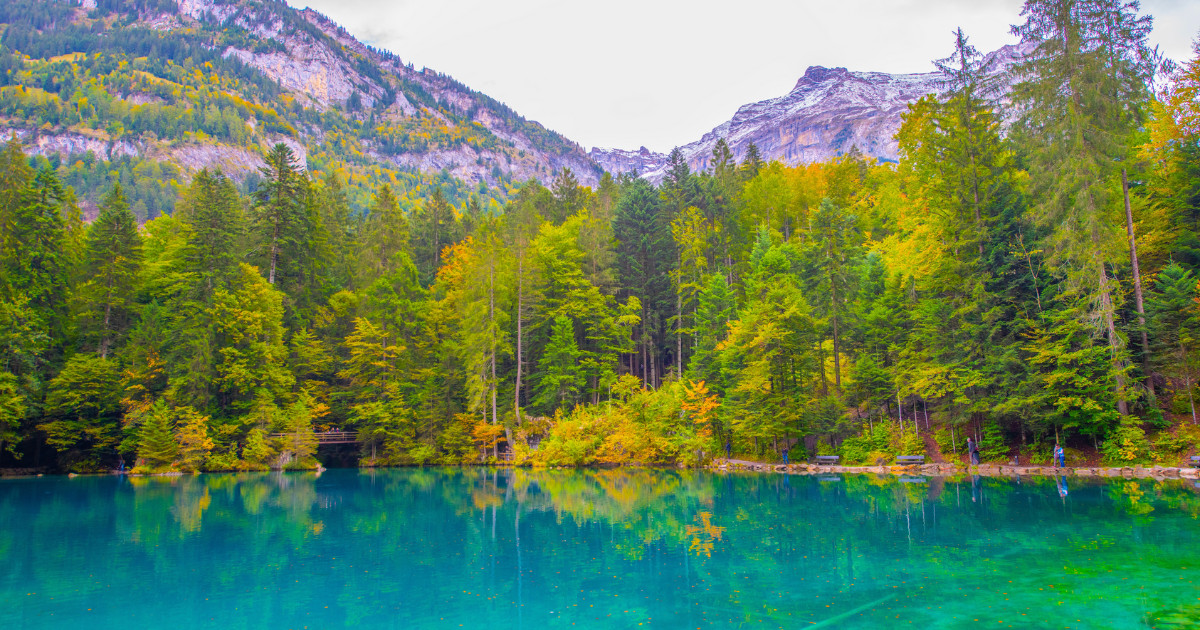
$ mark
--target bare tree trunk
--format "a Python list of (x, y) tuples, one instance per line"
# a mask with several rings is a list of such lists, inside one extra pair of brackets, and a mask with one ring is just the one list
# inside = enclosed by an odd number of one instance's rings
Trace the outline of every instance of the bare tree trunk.
[(523, 357), (523, 255), (518, 253), (518, 302), (516, 315), (517, 331), (516, 368), (514, 395), (514, 416), (517, 426), (521, 426), (520, 403)]
[(1032, 265), (1031, 257), (1023, 241), (1023, 236), (1018, 226), (1018, 235), (1022, 250), (1025, 256), (1032, 280), (1038, 307), (1040, 317), (1044, 319), (1040, 297), (1040, 290), (1038, 287), (1038, 279), (1035, 271)]
[(817, 354), (821, 384), (822, 396), (828, 396), (829, 391), (828, 386), (828, 382), (825, 367), (825, 359), (823, 353), (823, 334), (817, 344)]
[(652, 384), (650, 389), (657, 389), (660, 370), (659, 369), (659, 359), (656, 357), (650, 357), (650, 376)]
[(278, 248), (278, 236), (279, 228), (277, 223), (273, 229), (270, 257), (270, 266), (268, 282), (273, 286), (275, 279)]
[[(496, 362), (495, 313), (495, 297), (494, 274), (495, 252), (493, 248), (492, 256), (489, 262), (489, 324), (491, 359), (490, 363), (491, 373), (491, 381), (492, 425), (496, 424), (498, 420), (497, 415), (497, 395)], [(498, 440), (493, 440), (493, 457), (498, 457)]]
[[(677, 289), (677, 321), (676, 325), (677, 339), (677, 355), (675, 360), (676, 366), (677, 378), (682, 380), (682, 360), (683, 356), (682, 349), (682, 288), (680, 285)], [(679, 278), (681, 282), (682, 276), (682, 255), (681, 253)]]
[(840, 364), (840, 335), (838, 318), (836, 314), (836, 291), (834, 294), (834, 312), (832, 333), (833, 347), (834, 379), (836, 392), (841, 393)]
[(99, 349), (101, 358), (106, 359), (111, 341), (110, 339), (111, 303), (111, 281), (106, 302), (103, 329), (103, 334)]
[(1191, 372), (1186, 349), (1181, 340), (1180, 345), (1184, 360), (1185, 377), (1185, 381), (1188, 392), (1190, 408), (1193, 419), (1193, 424), (1200, 424), (1197, 420), (1197, 413), (1192, 388)]
[(1131, 209), (1126, 169), (1122, 167), (1121, 176), (1128, 235), (1130, 246), (1131, 267), (1134, 283), (1135, 301), (1142, 343), (1143, 359), (1143, 371), (1145, 375), (1145, 384), (1152, 397), (1155, 395), (1152, 376), (1150, 369), (1150, 350), (1146, 325), (1142, 284), (1141, 280), (1135, 233)]
[(1111, 360), (1116, 370), (1116, 393), (1118, 412), (1123, 416), (1128, 415), (1128, 405), (1125, 395), (1125, 380), (1121, 369), (1119, 352), (1120, 348), (1120, 339), (1115, 327), (1112, 302), (1108, 275), (1102, 260), (1099, 264), (1099, 274), (1101, 297), (1101, 302), (1100, 306), (1103, 314), (1112, 356)]

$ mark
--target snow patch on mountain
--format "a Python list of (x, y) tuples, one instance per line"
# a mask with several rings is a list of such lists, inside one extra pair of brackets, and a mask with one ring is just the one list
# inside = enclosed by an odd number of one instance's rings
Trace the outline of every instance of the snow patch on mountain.
[[(731, 118), (703, 135), (699, 140), (680, 147), (685, 159), (693, 171), (708, 169), (718, 139), (725, 138), (736, 160), (743, 161), (750, 143), (756, 144), (764, 160), (778, 160), (790, 165), (823, 161), (843, 154), (855, 147), (866, 156), (882, 161), (898, 160), (898, 144), (894, 137), (909, 105), (924, 96), (941, 92), (945, 77), (941, 72), (903, 74), (851, 71), (847, 69), (811, 66), (788, 94), (741, 106)], [(664, 177), (667, 161), (666, 154), (647, 151), (644, 147), (637, 151), (593, 148), (588, 155), (609, 172), (620, 173), (631, 172), (656, 182)], [(987, 55), (996, 73), (1004, 73), (1029, 50), (1012, 44)]]

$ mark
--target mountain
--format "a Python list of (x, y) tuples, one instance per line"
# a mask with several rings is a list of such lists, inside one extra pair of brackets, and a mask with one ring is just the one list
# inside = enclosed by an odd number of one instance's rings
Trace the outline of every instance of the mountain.
[(0, 10), (0, 134), (18, 136), (32, 153), (59, 163), (87, 156), (87, 165), (103, 161), (134, 173), (143, 162), (182, 180), (201, 167), (218, 167), (242, 180), (256, 171), (266, 147), (286, 142), (309, 168), (324, 175), (338, 171), (351, 182), (383, 179), (404, 190), (425, 189), (429, 183), (447, 187), (458, 200), (469, 194), (503, 195), (531, 177), (548, 183), (560, 168), (571, 168), (582, 183), (596, 183), (601, 171), (579, 145), (523, 117), (505, 105), (429, 68), (417, 69), (395, 55), (364, 45), (319, 12), (293, 9), (280, 0), (4, 0)]
[[(218, 167), (250, 189), (265, 151), (278, 142), (287, 143), (315, 177), (340, 176), (352, 206), (365, 207), (379, 182), (391, 183), (402, 205), (409, 208), (437, 188), (459, 207), (472, 195), (500, 205), (528, 178), (548, 183), (561, 168), (570, 168), (582, 184), (595, 184), (603, 172), (635, 172), (656, 181), (662, 176), (667, 156), (647, 150), (583, 150), (578, 144), (523, 117), (505, 105), (429, 68), (418, 69), (395, 55), (364, 44), (315, 10), (295, 10), (280, 0), (6, 0), (0, 4), (0, 136), (14, 135), (80, 193), (85, 212), (114, 181), (122, 181), (142, 219), (171, 211), (180, 186), (199, 168)], [(741, 107), (732, 118), (681, 149), (692, 169), (706, 169), (716, 140), (725, 137), (739, 161), (753, 141), (764, 159), (796, 163), (824, 160), (854, 148), (883, 161), (897, 159), (894, 136), (908, 103), (939, 89), (939, 73), (897, 75), (811, 66), (788, 94)], [(991, 54), (1003, 69), (1021, 54), (1014, 46)]]
[[(898, 145), (894, 138), (909, 104), (928, 94), (938, 93), (944, 77), (940, 72), (912, 74), (890, 74), (813, 66), (808, 68), (790, 92), (782, 96), (741, 106), (731, 119), (714, 128), (696, 141), (679, 148), (693, 171), (707, 169), (716, 142), (724, 137), (737, 160), (743, 160), (750, 143), (756, 144), (764, 160), (779, 160), (790, 165), (823, 161), (844, 153), (855, 147), (864, 154), (882, 161), (898, 160)], [(642, 148), (636, 151), (592, 148), (588, 155), (606, 170), (613, 173), (634, 172), (653, 181), (661, 180), (665, 171), (668, 156)], [(1023, 55), (1019, 46), (1006, 46), (988, 55), (989, 61), (997, 73), (1005, 71)]]

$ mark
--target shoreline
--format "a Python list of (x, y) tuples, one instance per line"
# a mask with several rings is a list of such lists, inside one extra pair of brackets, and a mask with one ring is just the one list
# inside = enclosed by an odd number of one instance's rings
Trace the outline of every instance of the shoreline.
[[(1200, 480), (1200, 468), (1155, 466), (1108, 467), (1090, 466), (1056, 468), (1052, 466), (984, 464), (977, 466), (949, 463), (929, 463), (921, 465), (886, 465), (866, 466), (799, 464), (773, 464), (742, 460), (729, 460), (719, 459), (694, 469), (724, 472), (770, 472), (797, 475), (844, 474), (868, 474), (900, 476), (935, 476), (974, 475), (1006, 478), (1032, 476), (1092, 478), (1165, 479)], [(329, 469), (322, 466), (311, 469), (256, 471), (212, 471), (141, 473), (96, 472), (92, 473), (50, 472), (7, 474), (0, 469), (0, 479), (21, 479), (65, 476), (69, 478), (88, 476), (175, 477), (209, 474), (233, 474), (249, 472), (309, 472), (318, 474)], [(561, 466), (539, 467), (543, 469), (614, 469), (619, 468), (674, 469), (678, 466), (633, 464), (613, 466)], [(540, 468), (499, 463), (459, 464), (460, 467), (524, 468), (532, 470)], [(384, 468), (418, 468), (426, 466), (397, 466), (379, 467), (346, 467), (361, 470)]]
[(837, 473), (860, 474), (888, 474), (896, 476), (919, 474), (925, 476), (941, 476), (971, 474), (989, 477), (1016, 477), (1027, 476), (1101, 478), (1176, 479), (1200, 480), (1200, 468), (1154, 466), (1106, 467), (1087, 466), (1058, 468), (1053, 466), (982, 464), (977, 466), (949, 463), (930, 463), (919, 465), (854, 466), (803, 464), (770, 464), (739, 460), (717, 460), (705, 467), (710, 470), (731, 471), (775, 472), (787, 474), (809, 475)]

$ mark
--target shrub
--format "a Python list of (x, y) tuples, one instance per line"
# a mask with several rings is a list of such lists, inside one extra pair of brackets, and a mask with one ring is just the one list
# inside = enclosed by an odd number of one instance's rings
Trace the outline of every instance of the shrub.
[(1101, 447), (1106, 462), (1115, 465), (1126, 465), (1146, 461), (1150, 454), (1150, 444), (1136, 418), (1128, 417), (1123, 418)]
[(238, 458), (236, 452), (231, 450), (213, 454), (208, 457), (203, 467), (207, 471), (235, 471), (243, 468), (243, 464)]
[(1152, 443), (1151, 458), (1156, 462), (1172, 464), (1177, 463), (1183, 463), (1184, 456), (1196, 447), (1200, 433), (1200, 427), (1186, 425), (1177, 427), (1174, 431), (1165, 431), (1157, 435)]
[(952, 436), (950, 431), (946, 426), (942, 426), (935, 431), (934, 438), (940, 450), (944, 454), (952, 454), (955, 446), (952, 441)]
[(920, 455), (925, 454), (925, 445), (923, 437), (914, 431), (906, 431), (900, 433), (897, 443), (898, 449), (897, 455)]
[(1022, 463), (1035, 464), (1044, 464), (1049, 465), (1053, 464), (1053, 444), (1043, 441), (1026, 444), (1020, 451), (1020, 460)]
[(409, 451), (409, 456), (413, 462), (419, 465), (424, 465), (432, 461), (436, 455), (434, 448), (431, 445), (423, 444)]
[(989, 462), (1002, 461), (1008, 459), (1009, 448), (1005, 443), (1003, 434), (998, 424), (994, 421), (990, 421), (984, 424), (983, 435), (979, 442), (980, 462)]
[(873, 426), (863, 425), (859, 434), (844, 440), (839, 451), (844, 463), (874, 465), (891, 462), (897, 455), (917, 455), (925, 453), (923, 437), (915, 432), (907, 430), (901, 430), (898, 426), (886, 423), (881, 423)]

